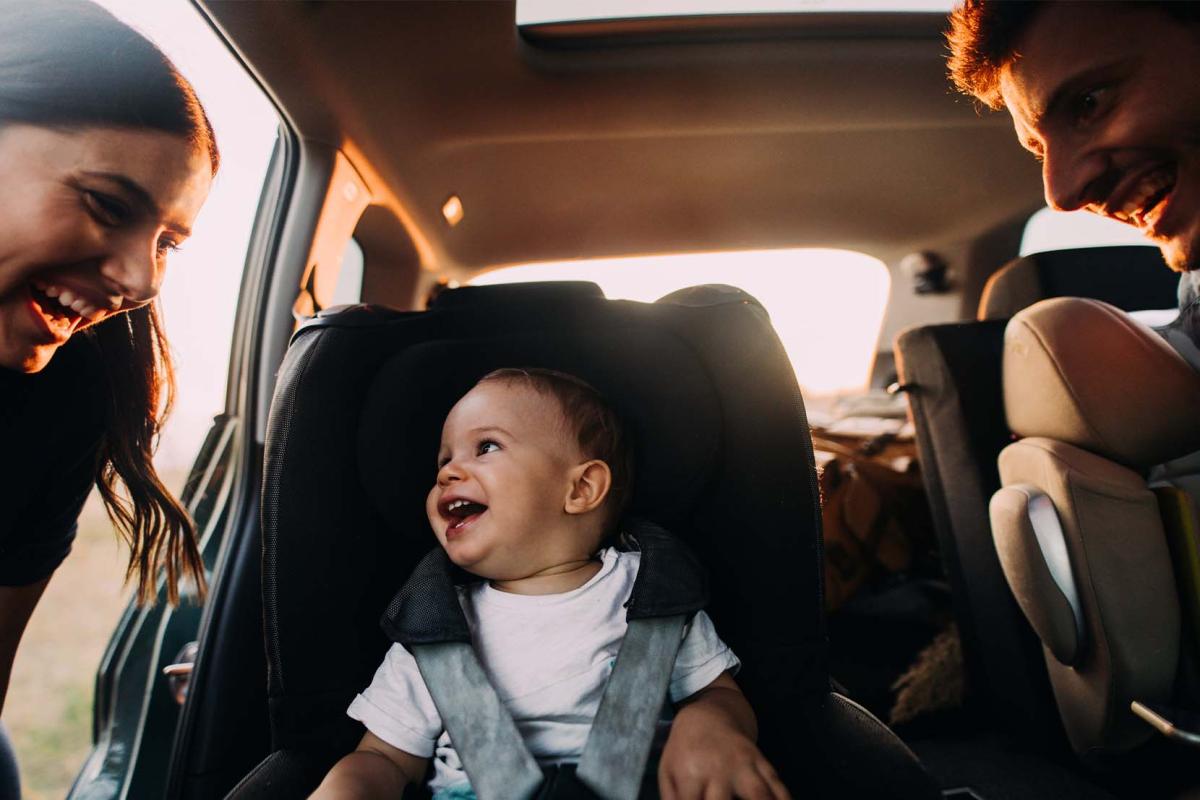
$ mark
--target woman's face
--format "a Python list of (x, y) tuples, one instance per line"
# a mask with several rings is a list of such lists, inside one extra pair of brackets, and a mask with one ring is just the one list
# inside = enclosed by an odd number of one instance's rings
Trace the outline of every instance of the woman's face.
[(0, 126), (0, 294), (0, 367), (29, 372), (39, 371), (74, 332), (150, 302), (158, 293), (168, 254), (185, 240), (210, 188), (212, 173), (209, 156), (182, 137), (157, 131), (101, 128), (65, 131), (22, 125)]

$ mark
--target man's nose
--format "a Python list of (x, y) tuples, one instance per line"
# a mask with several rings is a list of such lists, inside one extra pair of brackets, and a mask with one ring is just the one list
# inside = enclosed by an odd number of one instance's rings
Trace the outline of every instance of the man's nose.
[(119, 241), (113, 251), (101, 266), (101, 273), (107, 284), (108, 291), (114, 296), (119, 295), (123, 301), (137, 304), (149, 302), (159, 293), (162, 276), (159, 263), (157, 238), (148, 242), (144, 236), (129, 236)]
[(1093, 197), (1095, 184), (1105, 171), (1104, 158), (1098, 154), (1081, 153), (1069, 144), (1047, 144), (1043, 156), (1042, 171), (1045, 199), (1048, 206), (1059, 211), (1070, 211), (1077, 210), (1095, 202), (1103, 202), (1103, 198)]

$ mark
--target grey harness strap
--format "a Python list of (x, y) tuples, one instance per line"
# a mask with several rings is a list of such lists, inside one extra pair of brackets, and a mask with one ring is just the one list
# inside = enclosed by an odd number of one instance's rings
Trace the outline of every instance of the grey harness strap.
[(542, 772), (524, 744), (512, 718), (484, 673), (471, 644), (459, 642), (423, 644), (411, 648), (419, 670), (432, 697), (479, 800), (524, 800), (535, 795), (543, 780)]
[(576, 771), (577, 778), (603, 800), (636, 800), (677, 655), (684, 634), (685, 614), (631, 620), (618, 654), (617, 661), (605, 687), (598, 711)]
[[(686, 615), (630, 620), (576, 771), (577, 778), (602, 800), (636, 800), (677, 655), (683, 637)], [(479, 800), (522, 800), (536, 795), (544, 776), (524, 743), (510, 714), (486, 677), (470, 644), (454, 642), (412, 646), (412, 653)]]

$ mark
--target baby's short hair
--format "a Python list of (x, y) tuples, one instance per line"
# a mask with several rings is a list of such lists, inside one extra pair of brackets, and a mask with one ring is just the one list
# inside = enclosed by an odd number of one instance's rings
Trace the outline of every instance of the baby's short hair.
[(482, 376), (478, 383), (496, 381), (526, 385), (538, 392), (552, 397), (558, 402), (566, 422), (574, 431), (581, 451), (587, 458), (601, 460), (607, 464), (612, 475), (612, 483), (607, 500), (607, 527), (615, 526), (627, 507), (631, 497), (634, 471), (634, 455), (629, 433), (614, 410), (596, 389), (578, 377), (554, 370), (539, 368), (501, 368)]

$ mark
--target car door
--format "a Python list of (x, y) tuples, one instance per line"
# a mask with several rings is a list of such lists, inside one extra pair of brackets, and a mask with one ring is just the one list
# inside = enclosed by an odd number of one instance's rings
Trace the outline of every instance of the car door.
[[(254, 436), (262, 296), (260, 291), (278, 240), (278, 219), (286, 200), (294, 154), (289, 131), (269, 101), (197, 8), (182, 0), (161, 6), (106, 0), (114, 12), (156, 41), (195, 85), (208, 110), (223, 151), (224, 170), (216, 179), (228, 192), (215, 191), (190, 246), (209, 253), (211, 241), (234, 238), (243, 251), (229, 267), (240, 272), (240, 291), (229, 285), (219, 302), (229, 309), (230, 325), (201, 291), (175, 302), (195, 307), (196, 318), (169, 313), (168, 333), (178, 346), (179, 398), (186, 424), (195, 427), (197, 415), (211, 419), (178, 496), (195, 521), (211, 591), (203, 606), (184, 588), (184, 601), (175, 609), (167, 605), (161, 583), (155, 605), (143, 607), (130, 603), (117, 624), (96, 673), (92, 723), (93, 745), (67, 797), (72, 798), (163, 797), (168, 793), (169, 768), (176, 751), (187, 744), (188, 721), (206, 706), (186, 703), (206, 656), (199, 644), (211, 630), (216, 641), (234, 641), (224, 631), (232, 601), (224, 574), (257, 560), (252, 538), (257, 528), (257, 493), (262, 454)], [(261, 697), (241, 699), (228, 707), (247, 712), (238, 722), (249, 739), (267, 746), (266, 716), (249, 711), (266, 701)], [(243, 653), (265, 675), (259, 617), (238, 615)], [(204, 55), (173, 48), (171, 35), (157, 36), (163, 24), (186, 25), (188, 37), (211, 37)], [(169, 278), (163, 292), (165, 301), (175, 284), (206, 280), (199, 270), (217, 270), (214, 264), (180, 266), (183, 276)], [(188, 406), (199, 380), (220, 405), (193, 412)], [(212, 359), (199, 357), (208, 349)]]

